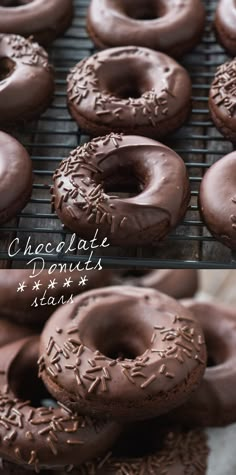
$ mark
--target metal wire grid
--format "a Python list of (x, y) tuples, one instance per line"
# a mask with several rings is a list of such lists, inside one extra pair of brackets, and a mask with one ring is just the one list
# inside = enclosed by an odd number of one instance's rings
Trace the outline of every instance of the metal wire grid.
[[(216, 67), (227, 59), (222, 49), (216, 42), (212, 27), (212, 22), (216, 6), (216, 1), (205, 0), (208, 21), (202, 43), (189, 55), (185, 57), (182, 63), (188, 69), (193, 81), (193, 109), (191, 118), (185, 126), (165, 142), (184, 158), (189, 171), (192, 197), (188, 212), (183, 223), (158, 248), (135, 248), (129, 249), (111, 248), (102, 256), (104, 266), (165, 268), (188, 267), (207, 268), (236, 267), (235, 256), (208, 233), (199, 216), (197, 201), (201, 179), (205, 171), (214, 161), (232, 150), (232, 145), (224, 140), (216, 130), (210, 118), (207, 105), (209, 85), (214, 75)], [(49, 191), (53, 172), (61, 160), (66, 157), (71, 149), (89, 139), (77, 126), (68, 114), (66, 103), (66, 77), (70, 68), (77, 62), (93, 53), (93, 45), (86, 33), (85, 20), (89, 0), (74, 0), (75, 8), (75, 16), (73, 24), (64, 37), (57, 40), (50, 51), (50, 58), (55, 67), (56, 81), (55, 101), (38, 122), (28, 124), (23, 128), (9, 132), (16, 136), (27, 148), (31, 154), (34, 167), (35, 180), (32, 198), (23, 212), (14, 220), (1, 228), (0, 251), (0, 259), (2, 266), (22, 267), (29, 261), (29, 255), (24, 255), (23, 251), (29, 237), (32, 248), (32, 258), (36, 257), (34, 250), (38, 244), (50, 242), (56, 245), (61, 241), (69, 242), (71, 234), (63, 228), (56, 215), (51, 212)], [(49, 262), (75, 263), (88, 260), (86, 255), (55, 253), (47, 257), (43, 251), (37, 254), (38, 258), (42, 257)], [(8, 251), (9, 245), (15, 237), (19, 238), (21, 251), (14, 257), (9, 258)]]

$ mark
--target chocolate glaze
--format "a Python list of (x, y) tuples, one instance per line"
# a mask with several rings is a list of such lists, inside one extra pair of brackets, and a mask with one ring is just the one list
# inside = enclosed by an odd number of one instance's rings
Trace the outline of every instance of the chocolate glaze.
[(205, 12), (202, 0), (136, 0), (134, 3), (133, 0), (91, 0), (88, 12), (88, 31), (96, 45), (101, 47), (133, 45), (144, 46), (156, 50), (165, 52), (173, 56), (179, 56), (189, 51), (199, 42), (204, 29), (205, 17)]
[(33, 179), (32, 172), (32, 164), (28, 153), (20, 143), (12, 137), (0, 131), (0, 225), (8, 221), (24, 208), (30, 197), (32, 190), (32, 183)]
[[(29, 401), (18, 400), (16, 391), (23, 383), (23, 376), (27, 371), (34, 375), (38, 353), (38, 338), (29, 338), (6, 346), (0, 350), (0, 432), (1, 439), (0, 456), (9, 461), (39, 473), (40, 469), (66, 469), (73, 468), (73, 464), (79, 464), (106, 451), (120, 433), (120, 429), (117, 423), (104, 420), (96, 421), (90, 418), (84, 418), (62, 406), (57, 408), (32, 407)], [(31, 392), (34, 387), (29, 377)]]
[(222, 65), (218, 68), (214, 79), (210, 89), (209, 102), (209, 106), (212, 119), (220, 132), (229, 140), (236, 141), (236, 102), (235, 98), (236, 84), (236, 58)]
[(211, 366), (207, 366), (202, 382), (197, 390), (183, 406), (169, 415), (169, 420), (177, 422), (185, 422), (186, 425), (192, 427), (193, 425), (202, 426), (219, 426), (226, 425), (236, 422), (236, 402), (235, 398), (236, 376), (236, 313), (235, 308), (217, 303), (212, 302), (208, 303), (198, 302), (194, 301), (183, 301), (182, 303), (191, 311), (202, 326), (206, 341), (208, 356)]
[(236, 196), (235, 187), (236, 165), (236, 152), (232, 152), (214, 164), (206, 173), (201, 184), (200, 191), (200, 208), (203, 219), (206, 225), (214, 237), (230, 248), (232, 249), (236, 249)]
[(36, 43), (17, 35), (6, 35), (0, 34), (0, 123), (12, 122), (30, 120), (40, 115), (48, 106), (52, 99), (54, 88), (54, 78), (52, 69), (48, 62), (48, 56), (45, 50)]
[[(73, 304), (57, 310), (47, 323), (41, 336), (41, 355), (39, 372), (50, 392), (55, 395), (66, 405), (71, 408), (77, 408), (84, 414), (92, 413), (96, 414), (107, 413), (114, 417), (134, 420), (151, 418), (181, 404), (199, 383), (205, 368), (206, 356), (204, 339), (200, 328), (193, 318), (191, 313), (176, 301), (154, 290), (125, 286), (115, 287), (87, 292), (82, 296), (77, 297)], [(55, 364), (55, 354), (57, 354), (60, 372)]]
[[(31, 328), (24, 326), (15, 324), (11, 322), (6, 319), (0, 317), (0, 347), (9, 344), (13, 342), (24, 338), (25, 337), (32, 335), (33, 331)], [(1, 310), (0, 313), (1, 315)]]
[[(38, 277), (30, 278), (32, 271), (28, 270), (18, 270), (14, 269), (8, 270), (1, 269), (0, 274), (0, 315), (12, 321), (22, 323), (26, 323), (31, 326), (43, 325), (46, 320), (54, 311), (56, 307), (52, 305), (46, 305), (35, 307), (31, 306), (35, 298), (41, 299), (46, 291), (46, 301), (52, 296), (57, 303), (63, 294), (64, 300), (72, 294), (76, 295), (84, 291), (85, 287), (79, 286), (81, 277), (87, 275), (88, 281), (86, 287), (87, 290), (98, 287), (108, 285), (111, 281), (111, 274), (109, 270), (95, 271), (89, 271), (89, 273), (76, 271), (72, 273), (68, 272), (61, 272), (57, 271), (49, 275), (47, 270), (41, 272)], [(33, 284), (39, 280), (41, 285), (38, 291), (32, 291)], [(25, 282), (26, 287), (23, 292), (17, 292), (20, 283)], [(65, 279), (71, 277), (72, 282), (70, 287), (64, 287)], [(48, 289), (48, 286), (54, 278), (57, 283), (56, 287)]]
[(12, 0), (0, 0), (0, 31), (3, 33), (10, 33), (19, 34), (26, 37), (33, 35), (34, 39), (40, 43), (46, 45), (52, 42), (55, 38), (63, 33), (71, 24), (73, 13), (73, 4), (72, 0), (18, 0), (18, 4), (16, 7), (16, 1)]
[[(185, 165), (183, 161), (174, 151), (159, 143), (143, 137), (133, 136), (124, 136), (112, 133), (108, 136), (95, 139), (70, 153), (69, 158), (64, 160), (54, 174), (54, 185), (52, 189), (52, 202), (59, 217), (67, 227), (86, 239), (91, 237), (98, 228), (100, 239), (107, 237), (110, 243), (120, 245), (140, 245), (157, 244), (172, 229), (180, 222), (186, 212), (190, 197), (190, 188)], [(110, 196), (108, 192), (118, 188), (132, 191), (135, 182), (138, 182), (138, 195), (128, 198), (121, 198), (117, 196)]]
[[(127, 475), (139, 475), (143, 474), (148, 475), (160, 474), (177, 475), (205, 475), (207, 467), (208, 450), (206, 436), (203, 432), (199, 431), (180, 432), (176, 431), (170, 431), (165, 435), (161, 449), (142, 457), (137, 452), (136, 457), (114, 457), (111, 453), (98, 460), (89, 462), (72, 470), (71, 475)], [(155, 436), (158, 437), (158, 430)], [(63, 475), (61, 471), (58, 475)]]
[(103, 51), (79, 62), (69, 74), (67, 92), (69, 109), (72, 116), (83, 129), (94, 135), (101, 135), (116, 131), (159, 138), (178, 128), (183, 124), (191, 110), (191, 81), (186, 70), (172, 59), (165, 55), (146, 48), (128, 46), (121, 48), (114, 48)]
[(148, 270), (144, 271), (136, 271), (132, 276), (132, 271), (121, 271), (117, 276), (117, 283), (120, 282), (127, 285), (134, 285), (136, 286), (153, 288), (168, 295), (177, 299), (191, 297), (194, 295), (198, 288), (198, 275), (196, 270), (192, 269), (164, 269), (166, 270), (158, 269), (152, 271)]
[(236, 34), (235, 30), (236, 18), (236, 6), (234, 0), (219, 0), (217, 6), (216, 14), (215, 19), (215, 26), (218, 40), (233, 57), (236, 53)]

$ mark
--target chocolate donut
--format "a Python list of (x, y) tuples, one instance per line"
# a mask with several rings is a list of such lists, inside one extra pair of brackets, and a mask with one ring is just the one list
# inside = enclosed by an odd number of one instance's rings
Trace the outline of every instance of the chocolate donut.
[(214, 237), (231, 249), (236, 249), (236, 194), (235, 185), (236, 163), (236, 152), (234, 151), (218, 161), (208, 170), (203, 179), (200, 187), (199, 204), (202, 217), (207, 227)]
[[(98, 287), (109, 285), (112, 280), (112, 276), (111, 272), (107, 270), (95, 271), (90, 270), (86, 275), (85, 271), (64, 272), (56, 271), (50, 275), (46, 269), (38, 275), (33, 276), (33, 270), (20, 270), (12, 269), (10, 270), (0, 269), (0, 315), (11, 321), (32, 326), (42, 326), (58, 305), (62, 305), (67, 302), (72, 294), (76, 295), (84, 291)], [(81, 277), (87, 276), (88, 281), (85, 287), (81, 286)], [(20, 284), (24, 284), (24, 292), (18, 291)], [(65, 286), (68, 279), (71, 281), (69, 286)], [(54, 287), (51, 282), (55, 282)], [(34, 287), (38, 283), (38, 287)]]
[(193, 300), (181, 302), (191, 311), (202, 326), (206, 341), (208, 353), (208, 364), (202, 381), (198, 389), (194, 392), (186, 403), (176, 411), (173, 411), (169, 416), (172, 422), (176, 421), (181, 423), (185, 422), (187, 426), (221, 426), (230, 424), (236, 421), (236, 400), (235, 396), (236, 380), (236, 311), (232, 307), (212, 302), (208, 303), (198, 302)]
[(39, 372), (50, 392), (70, 408), (77, 408), (84, 414), (96, 414), (107, 413), (118, 419), (123, 418), (132, 420), (147, 419), (165, 412), (181, 404), (198, 385), (204, 372), (206, 360), (205, 345), (201, 330), (190, 312), (173, 299), (152, 289), (144, 289), (125, 286), (123, 287), (113, 287), (87, 292), (75, 299), (74, 304), (58, 309), (46, 324), (41, 336), (41, 354)]
[[(105, 137), (95, 139), (70, 153), (69, 158), (62, 161), (54, 176), (54, 185), (52, 189), (52, 202), (60, 219), (67, 227), (86, 239), (91, 238), (98, 229), (98, 238), (108, 238), (109, 243), (120, 245), (143, 245), (156, 244), (168, 234), (181, 220), (186, 212), (190, 197), (190, 188), (186, 168), (184, 162), (174, 151), (159, 143), (147, 138), (135, 136), (121, 136), (113, 133)], [(135, 188), (136, 196), (125, 198), (107, 194), (115, 190), (131, 192)]]
[[(75, 464), (80, 464), (91, 458), (96, 457), (105, 452), (112, 444), (121, 431), (117, 423), (108, 421), (104, 418), (98, 421), (80, 416), (61, 405), (55, 408), (38, 407), (39, 386), (36, 375), (36, 363), (38, 355), (38, 338), (28, 338), (6, 346), (0, 350), (0, 365), (1, 369), (0, 376), (0, 433), (1, 439), (0, 454), (2, 458), (25, 468), (33, 470), (37, 473), (42, 469), (69, 469)], [(36, 399), (33, 407), (28, 400), (20, 400), (19, 394), (27, 395), (31, 392)]]
[(236, 82), (236, 58), (224, 64), (218, 68), (214, 79), (210, 89), (209, 102), (209, 107), (212, 119), (218, 129), (225, 137), (233, 142), (236, 142), (236, 102), (235, 98)]
[(21, 211), (29, 200), (32, 190), (33, 175), (32, 174), (32, 163), (28, 154), (24, 147), (14, 138), (0, 131), (0, 224), (2, 224), (14, 217)]
[(115, 46), (137, 45), (164, 52), (172, 56), (179, 56), (184, 54), (191, 50), (200, 40), (203, 33), (205, 21), (205, 10), (201, 0), (136, 0), (134, 3), (133, 0), (92, 0), (89, 5), (87, 24), (88, 31), (95, 44), (100, 48)]
[(218, 39), (223, 46), (232, 56), (236, 55), (236, 34), (235, 30), (236, 16), (236, 6), (234, 0), (219, 0), (218, 2), (215, 19), (215, 26)]
[(126, 285), (130, 285), (153, 288), (170, 296), (177, 299), (191, 297), (195, 294), (198, 288), (198, 275), (196, 270), (192, 269), (166, 269), (164, 270), (160, 269), (156, 270), (130, 271), (122, 271), (115, 276), (117, 284), (120, 282)]
[[(6, 319), (0, 317), (0, 348), (15, 341), (20, 340), (28, 336), (32, 335), (33, 331), (32, 329), (26, 326), (18, 325), (11, 322)], [(1, 316), (1, 312), (0, 310), (0, 314)]]
[(73, 0), (0, 0), (0, 33), (8, 33), (19, 34), (26, 37), (33, 36), (35, 40), (42, 44), (46, 45), (52, 42), (56, 37), (61, 35), (71, 24), (73, 13)]
[(114, 131), (129, 134), (141, 135), (154, 138), (159, 138), (172, 132), (183, 125), (191, 110), (191, 80), (186, 70), (172, 59), (164, 54), (144, 48), (129, 46), (121, 48), (113, 48), (98, 53), (78, 63), (68, 76), (67, 94), (69, 111), (80, 127), (92, 135), (104, 135)]
[(48, 56), (45, 50), (31, 40), (15, 35), (4, 35), (0, 34), (0, 124), (20, 122), (36, 118), (47, 109), (52, 99), (54, 90), (54, 79), (52, 69), (48, 62)]
[[(72, 470), (70, 475), (143, 475), (165, 474), (172, 475), (205, 475), (207, 468), (208, 450), (206, 437), (204, 433), (200, 431), (192, 431), (186, 432), (170, 431), (165, 435), (161, 448), (152, 453), (145, 456), (141, 456), (137, 453), (135, 457), (115, 457), (108, 453), (106, 456), (95, 461), (92, 461)], [(57, 475), (67, 475), (61, 472)]]

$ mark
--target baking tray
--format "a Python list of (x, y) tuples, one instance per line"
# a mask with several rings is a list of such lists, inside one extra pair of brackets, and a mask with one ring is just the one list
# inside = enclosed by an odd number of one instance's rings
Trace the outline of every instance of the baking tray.
[[(190, 73), (193, 83), (193, 108), (191, 118), (179, 131), (168, 138), (165, 143), (179, 153), (187, 165), (191, 184), (191, 202), (186, 217), (179, 227), (157, 248), (149, 246), (145, 248), (127, 248), (109, 247), (105, 251), (98, 250), (97, 254), (102, 258), (103, 266), (120, 267), (185, 268), (189, 267), (206, 268), (236, 267), (236, 256), (228, 249), (217, 241), (210, 235), (200, 219), (197, 200), (201, 180), (205, 172), (211, 164), (233, 149), (232, 144), (226, 141), (216, 130), (209, 116), (208, 105), (208, 97), (209, 87), (217, 66), (223, 63), (227, 58), (220, 45), (216, 42), (212, 24), (217, 1), (206, 0), (207, 22), (202, 42), (188, 55), (180, 61)], [(25, 145), (32, 157), (35, 179), (32, 197), (28, 205), (16, 218), (1, 228), (0, 239), (0, 267), (25, 267), (29, 259), (29, 255), (24, 255), (23, 251), (29, 235), (33, 251), (39, 243), (51, 242), (56, 244), (62, 241), (69, 241), (71, 234), (63, 228), (55, 213), (51, 213), (50, 196), (50, 187), (52, 183), (52, 175), (61, 160), (68, 156), (70, 150), (89, 139), (70, 117), (66, 103), (66, 77), (70, 68), (82, 59), (94, 53), (94, 47), (86, 32), (86, 12), (90, 0), (74, 0), (75, 14), (73, 25), (64, 36), (55, 41), (49, 53), (50, 59), (54, 66), (56, 79), (56, 90), (54, 102), (39, 120), (14, 130), (7, 130)], [(48, 256), (39, 253), (38, 258), (44, 258), (46, 263), (76, 263), (87, 260), (88, 255), (75, 253), (65, 254), (61, 252)], [(9, 245), (15, 238), (19, 239), (21, 251), (15, 257), (9, 257), (8, 252)], [(93, 258), (97, 261), (96, 253)]]

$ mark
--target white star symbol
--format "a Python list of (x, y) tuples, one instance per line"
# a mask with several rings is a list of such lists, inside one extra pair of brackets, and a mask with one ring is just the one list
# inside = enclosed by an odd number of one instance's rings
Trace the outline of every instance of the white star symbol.
[(71, 287), (69, 286), (73, 283), (73, 279), (72, 281), (71, 277), (67, 278), (66, 278), (64, 283), (63, 286), (64, 287), (68, 287), (66, 288)]
[(32, 290), (37, 290), (35, 291), (41, 290), (39, 289), (41, 285), (42, 286), (40, 279), (37, 283), (35, 280), (34, 285), (32, 288)]
[(85, 277), (81, 277), (79, 284), (79, 286), (86, 286), (86, 285), (88, 281), (87, 276), (83, 276)]
[(58, 283), (57, 281), (56, 283), (56, 279), (52, 279), (54, 280), (50, 280), (50, 282), (48, 286), (48, 289), (54, 289)]
[(19, 288), (18, 286), (17, 292), (24, 292), (24, 291), (27, 286), (24, 281), (23, 283), (19, 283)]

